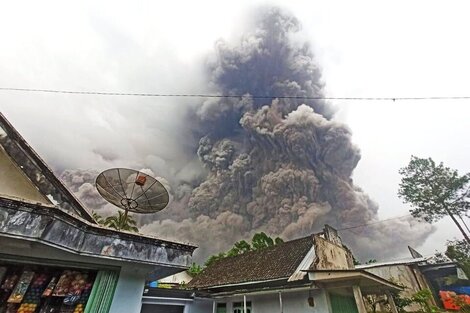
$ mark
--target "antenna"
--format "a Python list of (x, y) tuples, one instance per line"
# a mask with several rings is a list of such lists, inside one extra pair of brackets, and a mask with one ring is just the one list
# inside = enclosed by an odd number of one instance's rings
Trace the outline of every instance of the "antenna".
[(128, 212), (133, 212), (143, 214), (155, 213), (164, 209), (169, 204), (169, 194), (163, 185), (156, 179), (146, 174), (136, 170), (121, 168), (113, 168), (104, 171), (97, 176), (96, 181), (96, 187), (101, 196), (109, 202), (125, 211), (124, 218), (127, 219)]

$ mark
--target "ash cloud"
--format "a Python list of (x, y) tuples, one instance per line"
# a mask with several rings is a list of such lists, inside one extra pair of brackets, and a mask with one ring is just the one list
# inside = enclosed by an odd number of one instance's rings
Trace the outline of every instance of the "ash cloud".
[[(334, 108), (324, 100), (276, 99), (276, 95), (296, 97), (322, 97), (324, 83), (309, 43), (299, 43), (292, 38), (301, 28), (298, 19), (278, 8), (264, 8), (258, 12), (255, 27), (233, 43), (222, 40), (217, 41), (214, 54), (209, 57), (206, 67), (211, 92), (223, 95), (244, 95), (240, 98), (211, 98), (196, 104), (184, 115), (192, 133), (200, 162), (205, 168), (201, 172), (198, 164), (188, 163), (176, 172), (180, 178), (170, 187), (173, 200), (169, 207), (157, 215), (143, 217), (141, 230), (168, 239), (194, 243), (200, 246), (196, 253), (196, 259), (201, 261), (211, 254), (225, 250), (239, 239), (248, 238), (255, 232), (264, 231), (272, 235), (290, 239), (309, 234), (319, 230), (327, 223), (338, 228), (376, 222), (378, 207), (352, 180), (352, 174), (360, 159), (360, 151), (351, 141), (351, 131), (344, 125), (334, 120)], [(388, 257), (410, 245), (419, 246), (434, 229), (429, 225), (418, 223), (410, 218), (356, 229), (357, 236), (342, 235), (345, 241), (360, 258)], [(86, 185), (87, 177), (71, 177), (66, 180), (81, 197), (89, 197), (87, 205), (99, 207), (103, 206)], [(191, 179), (181, 179), (189, 171)], [(192, 160), (194, 155), (187, 155), (185, 159)]]

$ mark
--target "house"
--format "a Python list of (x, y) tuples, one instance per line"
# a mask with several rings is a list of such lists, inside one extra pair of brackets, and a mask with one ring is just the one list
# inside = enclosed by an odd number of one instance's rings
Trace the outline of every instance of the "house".
[[(357, 265), (356, 268), (362, 270), (398, 284), (405, 288), (399, 293), (403, 297), (409, 298), (417, 292), (426, 289), (431, 289), (425, 277), (421, 271), (419, 265), (427, 263), (427, 259), (423, 257), (418, 257), (416, 258), (410, 258), (384, 262), (378, 262), (362, 265)], [(411, 304), (404, 309), (407, 311), (417, 311), (421, 308), (416, 304)], [(430, 305), (436, 305), (436, 301), (431, 301)]]
[[(444, 303), (441, 296), (443, 292), (449, 291), (453, 292), (462, 290), (462, 287), (470, 289), (470, 282), (463, 271), (455, 262), (441, 263), (430, 263), (429, 258), (425, 258), (415, 250), (409, 247), (412, 257), (403, 259), (385, 262), (379, 262), (356, 266), (357, 269), (363, 270), (398, 284), (404, 287), (400, 294), (402, 297), (409, 298), (419, 291), (427, 289), (432, 292), (433, 297), (429, 302), (430, 305), (437, 306), (444, 308)], [(411, 304), (404, 309), (411, 312), (421, 309), (417, 304)]]
[(194, 290), (193, 297), (185, 312), (242, 313), (302, 312), (343, 313), (353, 312), (366, 313), (363, 297), (372, 294), (384, 295), (392, 309), (396, 309), (389, 292), (400, 291), (402, 287), (366, 271), (354, 268), (352, 254), (343, 244), (335, 229), (326, 225), (323, 232), (278, 244), (267, 248), (221, 259), (205, 269), (186, 286)]
[[(161, 288), (146, 288), (143, 295), (141, 313), (188, 313), (201, 312), (199, 313), (211, 312), (211, 308), (210, 305), (205, 307), (206, 311), (203, 310), (197, 311), (197, 307), (204, 309), (204, 305), (195, 306), (194, 304), (201, 296), (196, 296), (195, 292), (191, 290), (184, 290)], [(209, 302), (205, 301), (209, 304)]]
[(158, 280), (158, 285), (162, 285), (170, 287), (179, 287), (179, 286), (188, 284), (193, 278), (187, 271), (183, 271), (175, 274)]
[(105, 228), (96, 223), (90, 214), (4, 117), (0, 113), (0, 312), (89, 312), (136, 313), (140, 311), (145, 281), (148, 277), (155, 280), (183, 271), (190, 266), (195, 246), (167, 241), (139, 234)]

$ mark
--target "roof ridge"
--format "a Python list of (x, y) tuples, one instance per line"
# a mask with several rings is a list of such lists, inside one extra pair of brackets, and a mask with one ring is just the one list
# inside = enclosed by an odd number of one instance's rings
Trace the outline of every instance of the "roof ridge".
[(258, 281), (263, 281), (290, 277), (295, 271), (299, 264), (314, 244), (313, 238), (312, 234), (261, 249), (250, 251), (237, 255), (226, 257), (216, 261), (207, 267), (188, 284), (197, 288), (230, 284), (248, 283)]
[[(304, 240), (308, 238), (313, 237), (314, 233), (310, 235), (306, 236), (287, 241), (283, 241), (283, 242), (266, 247), (254, 250), (250, 250), (246, 252), (239, 254), (227, 256), (222, 259), (216, 261), (216, 262), (227, 259), (231, 259), (237, 257), (241, 257), (246, 255), (260, 253), (260, 252), (264, 252), (270, 249), (275, 249), (285, 245), (286, 244), (290, 244), (297, 241)], [(227, 252), (230, 251), (229, 249)]]
[[(20, 149), (24, 153), (26, 154), (26, 157), (30, 159), (46, 178), (53, 187), (64, 196), (69, 204), (77, 214), (77, 215), (91, 223), (96, 223), (91, 214), (86, 207), (54, 172), (44, 160), (32, 147), (4, 115), (0, 111), (0, 127), (6, 132), (6, 137), (10, 137)], [(31, 181), (35, 185), (41, 190), (36, 181), (34, 180), (23, 170), (26, 175)], [(4, 148), (7, 154), (11, 155), (8, 149)], [(17, 163), (19, 162), (12, 157), (13, 162)], [(22, 167), (18, 164), (18, 166)]]

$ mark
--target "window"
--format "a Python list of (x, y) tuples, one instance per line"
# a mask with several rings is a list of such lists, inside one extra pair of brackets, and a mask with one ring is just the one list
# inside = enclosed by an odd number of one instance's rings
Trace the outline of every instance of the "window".
[(217, 303), (217, 308), (216, 313), (227, 313), (227, 307), (226, 303)]
[[(233, 305), (233, 313), (245, 313), (244, 311), (244, 303), (242, 302), (234, 302)], [(250, 313), (252, 312), (251, 305), (251, 301), (247, 301), (246, 304), (247, 311), (246, 313)]]

